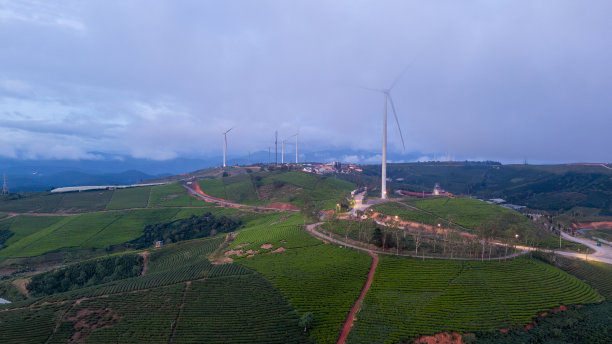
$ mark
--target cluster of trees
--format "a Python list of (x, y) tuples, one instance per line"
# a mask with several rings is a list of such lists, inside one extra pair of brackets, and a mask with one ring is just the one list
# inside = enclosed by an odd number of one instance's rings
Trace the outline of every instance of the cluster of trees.
[(238, 220), (225, 216), (217, 217), (210, 213), (206, 213), (200, 216), (192, 216), (186, 219), (182, 219), (170, 222), (156, 224), (145, 227), (143, 235), (127, 243), (127, 247), (141, 248), (150, 247), (157, 241), (162, 241), (166, 244), (186, 240), (205, 237), (212, 236), (218, 233), (227, 233), (239, 229), (242, 223)]
[[(520, 243), (525, 243), (532, 246), (536, 246), (538, 241), (535, 231), (528, 231), (523, 220), (513, 214), (504, 214), (497, 216), (493, 216), (479, 225), (476, 229), (476, 236), (468, 236), (459, 234), (466, 229), (453, 228), (452, 221), (432, 225), (431, 229), (421, 226), (417, 228), (406, 229), (400, 228), (398, 221), (393, 221), (386, 226), (377, 226), (372, 231), (368, 242), (385, 250), (395, 250), (397, 254), (405, 250), (411, 250), (416, 255), (424, 254), (435, 255), (452, 257), (468, 257), (486, 259), (499, 256), (506, 256), (513, 246)], [(502, 242), (503, 246), (493, 243), (493, 241)]]
[(0, 229), (0, 249), (4, 248), (4, 244), (10, 237), (14, 235), (15, 234), (11, 231), (7, 229)]
[(95, 285), (121, 279), (138, 276), (142, 270), (143, 259), (140, 255), (133, 254), (119, 256), (93, 260), (70, 265), (63, 268), (34, 276), (31, 281), (26, 287), (33, 296), (41, 296)]

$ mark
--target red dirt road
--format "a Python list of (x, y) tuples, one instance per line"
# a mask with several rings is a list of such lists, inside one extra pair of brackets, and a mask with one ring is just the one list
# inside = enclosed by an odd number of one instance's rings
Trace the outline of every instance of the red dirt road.
[(574, 228), (581, 229), (585, 228), (604, 229), (612, 229), (612, 221), (602, 221), (598, 222), (591, 222), (575, 223), (573, 224)]
[(341, 334), (336, 344), (344, 344), (346, 339), (352, 328), (356, 313), (359, 311), (359, 305), (363, 300), (372, 283), (376, 268), (379, 260), (378, 255), (370, 251), (368, 252), (373, 258), (372, 264), (365, 284), (358, 299), (356, 301), (350, 311), (347, 319), (342, 328)]

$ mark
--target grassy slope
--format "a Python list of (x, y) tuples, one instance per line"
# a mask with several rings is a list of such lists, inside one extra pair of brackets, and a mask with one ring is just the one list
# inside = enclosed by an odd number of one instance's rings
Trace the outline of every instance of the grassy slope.
[(139, 208), (143, 208), (147, 207), (148, 202), (151, 191), (151, 187), (135, 187), (137, 188), (117, 189), (115, 190), (110, 201), (107, 205), (106, 209), (122, 209)]
[[(278, 290), (259, 274), (235, 264), (221, 265), (212, 265), (205, 258), (223, 242), (222, 237), (176, 243), (151, 252), (148, 275), (108, 283), (17, 303), (10, 306), (11, 310), (0, 313), (0, 330), (4, 343), (45, 342), (66, 342), (78, 332), (82, 342), (90, 343), (157, 343), (168, 342), (172, 332), (172, 342), (248, 343), (257, 342), (286, 343), (308, 343), (309, 339), (297, 325), (298, 315)], [(24, 311), (18, 309), (25, 305), (30, 306)], [(81, 326), (73, 326), (79, 319)], [(184, 281), (191, 281), (188, 288)]]
[[(391, 178), (404, 178), (404, 182), (395, 185), (394, 187), (420, 191), (430, 191), (435, 183), (439, 183), (447, 190), (456, 194), (470, 194), (485, 198), (502, 198), (514, 203), (526, 205), (535, 209), (556, 210), (565, 210), (578, 206), (601, 209), (601, 215), (612, 215), (612, 171), (599, 166), (559, 165), (545, 165), (541, 166), (529, 165), (495, 165), (452, 163), (413, 163), (409, 164), (389, 164), (387, 176)], [(379, 168), (372, 166), (366, 168), (364, 172), (368, 175), (379, 175)]]
[(528, 225), (530, 221), (515, 211), (474, 199), (466, 198), (448, 198), (444, 197), (430, 199), (411, 201), (412, 205), (446, 219), (451, 218), (455, 218), (454, 222), (466, 228), (474, 230), (481, 224), (493, 217), (505, 214), (512, 214), (520, 218), (524, 224)]
[(263, 274), (280, 290), (296, 309), (302, 313), (309, 312), (314, 313), (314, 326), (310, 333), (314, 340), (319, 343), (336, 343), (341, 326), (362, 288), (371, 263), (371, 258), (362, 252), (340, 248), (334, 245), (324, 244), (298, 229), (296, 225), (279, 224), (272, 226), (263, 226), (244, 230), (238, 234), (237, 240), (243, 242), (252, 242), (252, 248), (260, 250), (260, 243), (271, 243), (288, 249), (284, 253), (258, 254), (250, 258), (241, 258), (237, 262)]
[[(441, 197), (429, 199), (406, 201), (407, 207), (398, 202), (381, 203), (371, 208), (375, 211), (390, 215), (396, 215), (405, 220), (413, 221), (431, 225), (439, 222), (445, 225), (449, 221), (458, 224), (471, 232), (476, 233), (479, 226), (494, 218), (504, 216), (511, 218), (516, 223), (512, 229), (513, 233), (519, 233), (521, 240), (526, 238), (536, 238), (536, 245), (543, 248), (558, 248), (558, 238), (548, 231), (540, 230), (526, 217), (515, 211), (497, 205), (491, 204), (473, 199), (460, 197), (456, 198)], [(572, 250), (585, 249), (582, 245), (563, 240), (563, 248)], [(507, 231), (510, 227), (504, 225), (503, 230)], [(411, 206), (421, 210), (410, 209)], [(533, 245), (531, 239), (528, 244)]]
[(23, 238), (35, 233), (45, 228), (50, 226), (63, 219), (65, 217), (59, 216), (35, 216), (22, 215), (9, 219), (0, 222), (0, 229), (4, 229), (9, 230), (14, 233), (5, 243), (8, 246), (18, 241)]
[(176, 216), (180, 209), (144, 209), (136, 210), (101, 213), (92, 213), (63, 217), (49, 226), (13, 242), (10, 246), (0, 251), (0, 258), (23, 257), (29, 257), (60, 249), (74, 249), (103, 248), (109, 245), (122, 243), (133, 239), (139, 236), (146, 225), (166, 221)]
[(599, 262), (587, 261), (559, 256), (554, 256), (546, 254), (539, 254), (538, 257), (547, 262), (579, 278), (591, 286), (609, 301), (612, 301), (612, 265)]
[(200, 180), (200, 186), (203, 191), (211, 196), (231, 200), (235, 202), (254, 205), (261, 205), (273, 202), (288, 202), (302, 207), (305, 198), (311, 198), (321, 209), (332, 209), (350, 191), (356, 188), (354, 184), (338, 179), (323, 177), (308, 173), (307, 172), (261, 172), (217, 179)]
[(189, 195), (181, 185), (177, 183), (164, 185), (152, 187), (151, 196), (149, 207), (178, 207), (183, 206), (187, 207), (196, 206), (206, 206), (206, 203)]
[(367, 295), (355, 326), (349, 338), (353, 342), (395, 342), (421, 335), (455, 330), (462, 332), (485, 330), (529, 323), (538, 313), (563, 304), (593, 303), (601, 301), (602, 297), (581, 281), (562, 271), (534, 259), (521, 258), (503, 262), (454, 261), (431, 260), (423, 261), (416, 259), (389, 257), (381, 257), (372, 287)]

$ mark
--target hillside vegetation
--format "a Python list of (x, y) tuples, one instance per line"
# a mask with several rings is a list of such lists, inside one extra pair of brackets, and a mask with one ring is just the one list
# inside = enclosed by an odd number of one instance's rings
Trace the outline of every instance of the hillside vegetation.
[(344, 202), (345, 197), (355, 188), (354, 184), (343, 180), (320, 176), (314, 174), (302, 172), (276, 172), (260, 172), (216, 179), (206, 179), (200, 181), (200, 187), (203, 191), (211, 196), (245, 204), (260, 205), (277, 202), (284, 202), (293, 204), (299, 207), (303, 207), (309, 202), (314, 203), (318, 209), (332, 209), (340, 202)]
[[(413, 191), (431, 191), (435, 183), (439, 183), (445, 189), (455, 194), (473, 195), (482, 198), (502, 198), (511, 203), (520, 204), (536, 209), (555, 211), (563, 211), (578, 207), (597, 209), (601, 215), (612, 215), (612, 171), (601, 166), (587, 165), (505, 165), (491, 163), (438, 162), (440, 163), (429, 163), (388, 164), (387, 176), (394, 179), (403, 178), (402, 182), (395, 181), (390, 185), (395, 188), (409, 189)], [(364, 175), (380, 176), (380, 168), (371, 166), (365, 168)]]
[(532, 259), (523, 258), (502, 262), (455, 261), (433, 260), (422, 261), (414, 258), (399, 258), (382, 256), (372, 286), (365, 299), (354, 328), (349, 337), (350, 341), (362, 343), (383, 342), (397, 342), (423, 335), (449, 331), (469, 332), (529, 323), (535, 315), (560, 305), (594, 303), (601, 302), (603, 298), (580, 280), (553, 267)]
[(43, 192), (35, 193), (13, 194), (5, 196), (0, 196), (0, 211), (23, 213), (69, 213), (69, 214), (108, 210), (117, 210), (138, 208), (159, 207), (206, 206), (205, 202), (190, 196), (179, 183), (148, 187), (138, 187), (122, 189), (58, 193)]

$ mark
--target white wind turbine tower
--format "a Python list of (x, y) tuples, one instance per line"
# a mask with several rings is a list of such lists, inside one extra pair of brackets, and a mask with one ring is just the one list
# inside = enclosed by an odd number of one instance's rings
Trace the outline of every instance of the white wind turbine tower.
[(287, 140), (291, 138), (296, 137), (296, 164), (297, 162), (297, 137), (299, 134), (299, 132), (295, 134), (287, 137), (281, 140), (281, 164), (284, 164), (284, 144)]
[(300, 129), (298, 129), (298, 131), (295, 135), (295, 163), (297, 166), (297, 140), (299, 136), (300, 138)]
[(364, 88), (371, 91), (379, 92), (384, 94), (383, 126), (382, 151), (381, 195), (381, 199), (387, 199), (386, 176), (387, 166), (387, 108), (388, 104), (390, 104), (394, 115), (400, 136), (404, 150), (405, 150), (405, 145), (399, 122), (393, 100), (390, 93), (391, 91), (405, 72), (407, 67), (393, 82), (388, 89), (378, 89)]
[(227, 139), (226, 137), (227, 133), (233, 129), (233, 127), (227, 130), (228, 131), (223, 132), (224, 139), (223, 150), (223, 168), (227, 167), (226, 166), (226, 155), (227, 143)]

